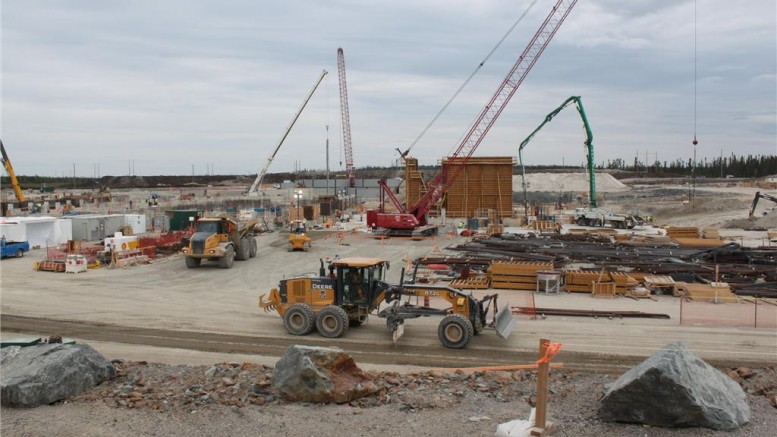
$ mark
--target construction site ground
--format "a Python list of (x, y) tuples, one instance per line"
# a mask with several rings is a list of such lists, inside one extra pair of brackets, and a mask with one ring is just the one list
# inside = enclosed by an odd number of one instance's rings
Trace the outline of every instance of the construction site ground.
[[(346, 231), (341, 242), (332, 231), (313, 231), (313, 248), (308, 252), (288, 252), (285, 233), (268, 233), (256, 237), (260, 247), (256, 258), (234, 264), (232, 269), (219, 269), (217, 263), (205, 263), (198, 269), (187, 269), (180, 254), (156, 259), (153, 263), (122, 269), (98, 269), (78, 274), (62, 274), (32, 271), (32, 261), (43, 258), (45, 250), (33, 250), (25, 258), (2, 261), (2, 338), (60, 335), (90, 344), (108, 358), (180, 366), (207, 366), (223, 362), (252, 362), (273, 366), (289, 345), (338, 346), (350, 354), (360, 366), (371, 371), (414, 372), (431, 368), (492, 366), (531, 363), (536, 359), (538, 341), (544, 337), (564, 344), (555, 361), (565, 364), (559, 395), (551, 394), (550, 414), (564, 424), (555, 435), (711, 435), (710, 430), (665, 430), (602, 423), (595, 419), (596, 400), (603, 392), (603, 386), (665, 344), (680, 340), (709, 363), (722, 368), (751, 367), (766, 377), (774, 387), (777, 335), (773, 329), (679, 326), (680, 299), (670, 296), (656, 296), (652, 299), (596, 299), (585, 293), (534, 294), (536, 307), (637, 311), (668, 314), (670, 319), (621, 319), (554, 316), (532, 320), (521, 315), (508, 341), (488, 331), (476, 337), (466, 350), (444, 349), (437, 337), (438, 318), (424, 318), (407, 321), (404, 336), (394, 345), (382, 319), (373, 316), (363, 327), (351, 329), (343, 339), (326, 339), (315, 333), (301, 338), (288, 335), (277, 313), (263, 313), (257, 306), (258, 296), (276, 286), (281, 278), (318, 271), (320, 257), (379, 256), (392, 261), (388, 281), (398, 283), (403, 266), (413, 259), (445, 251), (445, 246), (465, 241), (466, 237), (441, 236), (421, 241), (398, 238), (375, 240), (365, 233)], [(81, 401), (30, 410), (2, 409), (2, 432), (6, 435), (37, 435), (56, 428), (59, 435), (133, 434), (138, 435), (197, 435), (257, 432), (261, 435), (328, 435), (355, 434), (492, 435), (499, 422), (528, 416), (529, 406), (523, 395), (504, 398), (472, 398), (478, 401), (448, 403), (446, 392), (430, 389), (428, 402), (420, 406), (384, 404), (370, 408), (273, 403), (257, 410), (216, 405), (195, 408), (188, 404), (164, 413), (146, 409), (118, 409), (109, 403)], [(750, 189), (726, 195), (728, 208), (715, 210), (713, 219), (703, 211), (681, 211), (687, 205), (653, 202), (656, 212), (679, 225), (716, 226), (745, 216)], [(768, 435), (777, 425), (775, 411), (763, 396), (750, 395), (753, 423), (739, 435)], [(765, 231), (721, 230), (758, 246)], [(526, 293), (499, 290), (499, 302), (524, 306)], [(713, 197), (700, 196), (696, 209), (713, 202)], [(525, 385), (529, 397), (533, 385)]]

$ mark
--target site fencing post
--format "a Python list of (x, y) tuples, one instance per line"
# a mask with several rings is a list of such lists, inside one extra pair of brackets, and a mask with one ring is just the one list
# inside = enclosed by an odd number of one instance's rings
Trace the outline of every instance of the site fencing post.
[(754, 296), (754, 326), (752, 327), (757, 328), (758, 326), (758, 301), (759, 297), (758, 296)]

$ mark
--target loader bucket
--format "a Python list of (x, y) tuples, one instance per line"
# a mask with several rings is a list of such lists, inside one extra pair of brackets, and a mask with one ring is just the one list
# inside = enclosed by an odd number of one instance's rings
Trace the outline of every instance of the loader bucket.
[(508, 304), (506, 304), (496, 313), (494, 323), (494, 328), (498, 336), (506, 340), (509, 337), (516, 322), (511, 312)]

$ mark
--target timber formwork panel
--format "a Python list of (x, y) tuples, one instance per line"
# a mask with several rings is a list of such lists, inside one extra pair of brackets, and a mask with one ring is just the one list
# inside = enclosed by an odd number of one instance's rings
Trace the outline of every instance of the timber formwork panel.
[(405, 198), (405, 204), (407, 208), (416, 203), (425, 192), (424, 187), (424, 182), (421, 174), (418, 170), (418, 161), (416, 158), (408, 157), (405, 160), (405, 179), (406, 183)]
[[(446, 193), (444, 201), (447, 217), (476, 217), (478, 210), (483, 211), (493, 208), (499, 217), (512, 217), (512, 170), (516, 160), (511, 157), (471, 157), (466, 162), (462, 171)], [(450, 174), (456, 170), (462, 160), (461, 158), (445, 158), (442, 164), (444, 173)]]
[(488, 273), (491, 279), (491, 287), (497, 289), (530, 290), (536, 290), (537, 284), (537, 272), (543, 270), (553, 270), (553, 263), (512, 261), (494, 261), (488, 269)]

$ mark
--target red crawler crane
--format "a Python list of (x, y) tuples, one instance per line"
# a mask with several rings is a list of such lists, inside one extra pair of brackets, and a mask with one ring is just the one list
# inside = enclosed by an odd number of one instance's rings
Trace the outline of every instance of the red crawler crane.
[(385, 234), (421, 236), (434, 234), (437, 230), (435, 226), (428, 225), (426, 215), (442, 198), (464, 168), (464, 166), (488, 132), (574, 6), (578, 0), (558, 0), (552, 10), (474, 122), (449, 160), (450, 165), (447, 171), (440, 170), (428, 185), (428, 190), (416, 203), (406, 209), (393, 194), (384, 180), (380, 182), (382, 201), (388, 195), (398, 212), (394, 213), (385, 213), (381, 207), (380, 211), (368, 210), (367, 219), (369, 225), (380, 228)]

